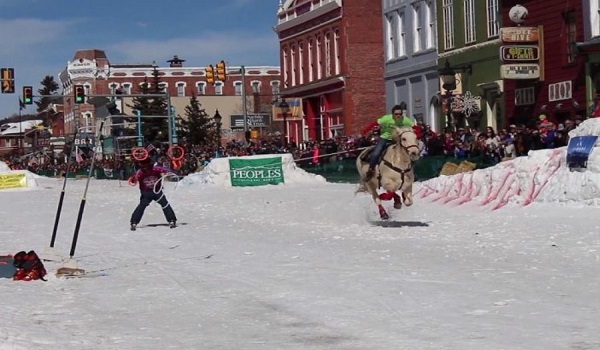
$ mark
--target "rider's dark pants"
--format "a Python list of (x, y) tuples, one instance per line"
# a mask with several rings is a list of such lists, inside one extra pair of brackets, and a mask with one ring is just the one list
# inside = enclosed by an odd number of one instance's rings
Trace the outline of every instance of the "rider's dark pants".
[(380, 138), (378, 142), (372, 152), (370, 156), (369, 161), (370, 168), (375, 168), (375, 167), (379, 161), (381, 155), (385, 148), (392, 143), (392, 141), (381, 138)]
[(131, 217), (131, 223), (138, 224), (141, 220), (145, 210), (148, 205), (153, 201), (157, 201), (161, 206), (165, 217), (168, 222), (176, 221), (177, 220), (174, 212), (167, 200), (162, 191), (156, 193), (152, 190), (147, 191), (141, 191), (140, 202), (134, 211)]

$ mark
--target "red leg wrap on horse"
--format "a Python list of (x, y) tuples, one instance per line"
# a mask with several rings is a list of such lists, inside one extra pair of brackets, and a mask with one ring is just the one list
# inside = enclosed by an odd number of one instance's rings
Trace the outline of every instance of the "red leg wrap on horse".
[(395, 194), (392, 192), (385, 192), (380, 194), (379, 195), (379, 199), (387, 201), (393, 199)]

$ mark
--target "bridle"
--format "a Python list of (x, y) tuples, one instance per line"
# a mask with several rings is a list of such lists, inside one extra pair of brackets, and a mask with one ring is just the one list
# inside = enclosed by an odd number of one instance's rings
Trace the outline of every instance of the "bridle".
[(398, 137), (400, 142), (397, 143), (408, 153), (408, 150), (413, 147), (418, 149), (418, 145), (417, 144), (406, 146), (405, 147), (402, 143), (402, 135), (406, 133), (414, 133), (415, 132), (408, 130), (401, 132)]
[[(382, 163), (391, 169), (395, 171), (401, 175), (401, 183), (399, 187), (400, 189), (404, 185), (405, 179), (405, 174), (413, 170), (412, 166), (413, 162), (411, 161), (409, 164), (408, 168), (404, 169), (399, 168), (395, 166), (384, 158), (383, 160), (382, 158)], [(404, 146), (402, 143), (402, 135), (405, 133), (414, 133), (413, 131), (407, 130), (402, 132), (401, 132), (398, 137), (398, 138), (400, 142), (395, 143), (397, 144), (408, 153), (408, 150), (413, 147), (417, 148), (418, 150), (418, 145), (414, 145)]]

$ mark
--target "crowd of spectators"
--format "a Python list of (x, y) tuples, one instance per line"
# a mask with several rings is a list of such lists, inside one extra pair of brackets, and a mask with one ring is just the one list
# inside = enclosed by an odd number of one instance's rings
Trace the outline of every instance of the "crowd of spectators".
[[(566, 146), (568, 142), (568, 132), (581, 124), (581, 119), (569, 119), (558, 125), (549, 121), (544, 115), (540, 115), (539, 120), (534, 126), (518, 125), (512, 124), (497, 131), (490, 127), (480, 132), (468, 127), (461, 127), (441, 133), (434, 132), (429, 125), (418, 123), (416, 127), (422, 156), (443, 156), (461, 158), (481, 157), (484, 162), (494, 164), (501, 161), (525, 155), (531, 150)], [(186, 151), (179, 168), (172, 170), (181, 176), (202, 170), (213, 158), (262, 154), (291, 153), (301, 167), (313, 167), (339, 159), (356, 158), (360, 151), (374, 142), (377, 135), (370, 135), (368, 139), (364, 135), (348, 136), (341, 136), (321, 141), (310, 141), (299, 144), (291, 142), (287, 145), (279, 135), (273, 134), (257, 140), (245, 141), (230, 141), (220, 147), (206, 146), (181, 145)], [(57, 155), (39, 152), (26, 156), (10, 155), (0, 158), (13, 170), (23, 169), (51, 176), (62, 176), (67, 170), (67, 161), (70, 173), (87, 173), (91, 164), (92, 151), (87, 149), (77, 161), (72, 157), (68, 157), (63, 153)], [(105, 177), (126, 180), (135, 170), (136, 164), (130, 157), (109, 155), (97, 160), (96, 167), (103, 170)], [(158, 145), (151, 155), (157, 163), (169, 167), (173, 166), (166, 155), (168, 145)]]

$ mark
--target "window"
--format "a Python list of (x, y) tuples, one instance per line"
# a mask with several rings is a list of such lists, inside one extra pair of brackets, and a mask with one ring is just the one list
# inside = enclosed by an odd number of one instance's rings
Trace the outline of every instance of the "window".
[(205, 95), (206, 93), (206, 83), (202, 81), (201, 82), (197, 82), (196, 85), (197, 91), (197, 95)]
[(316, 43), (317, 47), (316, 48), (316, 57), (317, 73), (316, 71), (317, 76), (317, 80), (322, 78), (322, 51), (321, 53), (322, 47), (322, 37), (319, 35), (317, 38)]
[(334, 57), (335, 55), (334, 74), (338, 76), (341, 72), (341, 67), (340, 46), (340, 35), (339, 30), (335, 30), (334, 33)]
[(291, 86), (295, 86), (296, 84), (297, 73), (296, 68), (296, 47), (292, 46), (290, 51), (291, 53), (290, 67), (291, 71)]
[(278, 96), (280, 93), (280, 82), (278, 81), (272, 81), (270, 82), (271, 88), (271, 92), (273, 96)]
[(312, 82), (314, 79), (314, 57), (315, 53), (314, 46), (314, 40), (311, 38), (308, 43), (308, 82)]
[(403, 11), (394, 11), (386, 14), (386, 23), (385, 27), (386, 37), (386, 60), (392, 60), (406, 55), (406, 44), (405, 40), (406, 36), (405, 29), (405, 17)]
[(186, 96), (185, 95), (185, 90), (186, 84), (183, 82), (177, 82), (177, 96), (182, 97)]
[(406, 37), (405, 18), (405, 14), (403, 11), (395, 12), (396, 20), (396, 24), (397, 38), (398, 42), (397, 47), (398, 48), (397, 57), (401, 57), (406, 55)]
[(576, 28), (577, 30), (576, 23), (576, 16), (574, 11), (570, 11), (564, 14), (565, 21), (566, 33), (566, 41), (567, 63), (571, 63), (575, 62), (577, 54), (576, 43), (576, 34), (577, 36)]
[(303, 60), (304, 54), (304, 42), (299, 42), (298, 46), (299, 50), (298, 55), (299, 77), (299, 84), (303, 84), (304, 80), (304, 58)]
[(442, 4), (444, 32), (444, 49), (447, 50), (454, 48), (454, 35), (453, 4), (453, 0), (442, 0)]
[(594, 37), (600, 36), (600, 0), (591, 0), (591, 6), (590, 10), (591, 16), (591, 36)]
[(385, 31), (386, 33), (386, 60), (392, 60), (396, 58), (398, 49), (396, 48), (397, 43), (397, 39), (395, 36), (397, 32), (396, 29), (394, 12), (386, 15)]
[(234, 81), (233, 83), (235, 94), (235, 95), (240, 96), (242, 95), (242, 81)]
[(252, 88), (252, 92), (255, 94), (260, 94), (261, 82), (259, 81), (252, 81), (251, 84)]
[(120, 86), (123, 88), (123, 93), (126, 94), (131, 94), (132, 84), (130, 83), (124, 83)]
[(283, 79), (287, 88), (287, 84), (289, 77), (289, 73), (288, 68), (289, 70), (288, 55), (288, 51), (287, 47), (283, 49), (283, 65), (282, 69), (283, 75)]
[(413, 4), (413, 19), (414, 29), (414, 43), (413, 52), (417, 52), (423, 50), (423, 33), (421, 8), (420, 4), (416, 3), (417, 4)]
[(329, 32), (325, 34), (325, 76), (327, 77), (331, 76), (331, 62), (332, 64), (331, 57), (331, 32), (330, 34)]
[(223, 95), (223, 82), (219, 81), (217, 83), (216, 81), (214, 85), (215, 89), (215, 95)]
[(487, 0), (487, 37), (490, 38), (497, 37), (499, 34), (499, 25), (498, 21), (499, 7), (498, 0)]
[(118, 87), (118, 84), (115, 83), (111, 83), (109, 86), (110, 94), (113, 95), (115, 94)]
[(425, 43), (427, 49), (436, 47), (436, 30), (435, 25), (436, 21), (435, 12), (435, 7), (432, 1), (425, 2), (426, 10), (425, 14), (426, 18), (425, 22), (426, 26), (426, 41)]
[(475, 9), (474, 0), (465, 0), (464, 6), (465, 6), (464, 18), (465, 22), (465, 43), (472, 43), (476, 41), (475, 13)]

